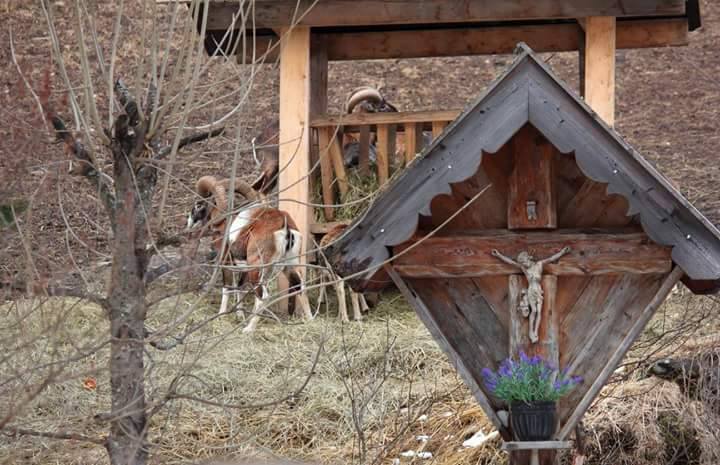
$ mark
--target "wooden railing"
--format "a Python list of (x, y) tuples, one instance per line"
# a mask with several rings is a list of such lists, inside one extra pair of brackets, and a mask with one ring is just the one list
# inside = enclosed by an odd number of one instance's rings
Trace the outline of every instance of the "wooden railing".
[[(332, 116), (328, 115), (316, 118), (311, 121), (311, 126), (316, 137), (318, 155), (320, 163), (320, 176), (324, 218), (327, 222), (334, 220), (334, 210), (332, 206), (342, 202), (349, 191), (347, 168), (344, 163), (343, 145), (349, 140), (355, 140), (359, 145), (359, 162), (357, 168), (362, 176), (370, 173), (370, 144), (375, 140), (376, 164), (378, 184), (381, 188), (392, 175), (391, 168), (401, 169), (410, 164), (417, 154), (423, 150), (426, 142), (424, 134), (431, 134), (433, 139), (437, 137), (449, 123), (459, 115), (458, 110), (388, 113), (364, 113)], [(336, 198), (335, 185), (340, 198)]]

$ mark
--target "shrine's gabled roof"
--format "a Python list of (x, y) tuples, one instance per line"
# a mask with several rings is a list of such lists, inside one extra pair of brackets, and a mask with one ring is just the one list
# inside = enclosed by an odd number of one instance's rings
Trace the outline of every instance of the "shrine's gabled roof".
[(472, 176), (479, 168), (483, 152), (495, 153), (521, 128), (529, 123), (542, 133), (560, 152), (574, 152), (577, 165), (588, 178), (607, 185), (607, 193), (622, 195), (629, 203), (628, 215), (637, 215), (646, 234), (656, 243), (672, 247), (672, 259), (686, 274), (686, 283), (697, 292), (716, 292), (720, 287), (720, 232), (649, 163), (598, 117), (589, 106), (553, 74), (525, 44), (519, 44), (517, 57), (507, 71), (495, 81), (483, 95), (466, 109), (400, 176), (387, 185), (365, 213), (359, 216), (340, 240), (327, 253), (340, 274), (346, 277), (352, 275), (362, 281), (370, 278), (390, 256), (389, 248), (408, 240), (416, 229), (419, 215), (430, 215), (430, 202), (438, 195), (451, 193), (450, 184), (460, 182)]

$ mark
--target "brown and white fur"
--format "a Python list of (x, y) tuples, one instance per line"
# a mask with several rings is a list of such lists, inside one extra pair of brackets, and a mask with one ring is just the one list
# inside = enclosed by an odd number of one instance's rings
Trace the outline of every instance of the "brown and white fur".
[[(345, 283), (326, 262), (326, 266), (321, 272), (321, 285), (318, 298), (318, 308), (327, 299), (326, 288), (332, 282), (335, 288), (338, 302), (338, 317), (344, 322), (349, 322), (345, 294)], [(350, 297), (353, 310), (353, 318), (356, 322), (362, 320), (362, 312), (366, 312), (369, 308), (364, 296), (360, 293), (358, 293), (349, 288)], [(345, 230), (348, 226), (340, 224), (330, 229), (323, 237), (320, 243), (320, 251), (322, 252), (325, 248), (336, 240)]]
[(269, 297), (267, 286), (270, 280), (280, 273), (284, 274), (290, 284), (289, 291), (297, 295), (287, 303), (290, 315), (295, 311), (295, 300), (301, 305), (305, 318), (310, 319), (312, 315), (304, 290), (303, 276), (299, 267), (302, 242), (302, 236), (293, 220), (288, 213), (262, 204), (262, 196), (241, 180), (235, 180), (235, 190), (254, 203), (249, 204), (236, 215), (228, 227), (227, 214), (227, 196), (228, 180), (220, 181), (211, 176), (204, 176), (196, 182), (196, 191), (200, 196), (188, 218), (188, 228), (192, 228), (199, 224), (208, 225), (213, 239), (213, 247), (217, 253), (218, 264), (223, 266), (223, 292), (219, 313), (227, 312), (230, 294), (245, 283), (250, 284), (255, 292), (255, 306), (249, 322), (243, 332), (251, 332), (256, 328), (261, 313), (266, 309)]

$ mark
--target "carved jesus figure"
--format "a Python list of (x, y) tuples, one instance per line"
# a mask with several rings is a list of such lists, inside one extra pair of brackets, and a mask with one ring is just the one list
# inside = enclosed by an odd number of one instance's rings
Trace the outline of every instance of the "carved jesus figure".
[(544, 296), (541, 283), (544, 265), (555, 262), (571, 251), (571, 247), (564, 247), (561, 251), (543, 260), (536, 260), (527, 252), (520, 252), (515, 260), (502, 254), (496, 249), (492, 250), (491, 254), (506, 263), (520, 269), (525, 276), (528, 282), (528, 287), (521, 292), (521, 296), (519, 304), (519, 308), (525, 318), (529, 316), (529, 339), (534, 343), (538, 341), (539, 337), (538, 335)]

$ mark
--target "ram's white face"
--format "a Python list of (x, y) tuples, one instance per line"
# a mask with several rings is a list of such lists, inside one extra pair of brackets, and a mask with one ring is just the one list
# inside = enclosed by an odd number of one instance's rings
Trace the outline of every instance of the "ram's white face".
[(208, 219), (209, 210), (207, 201), (203, 200), (198, 200), (194, 205), (187, 219), (187, 229), (191, 229), (199, 224), (205, 224)]

